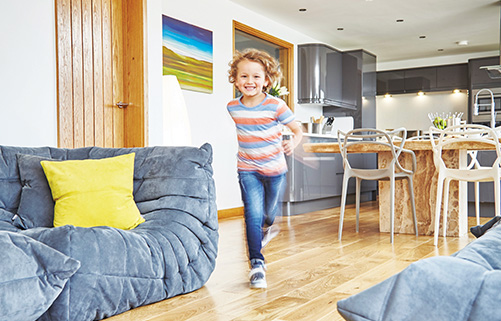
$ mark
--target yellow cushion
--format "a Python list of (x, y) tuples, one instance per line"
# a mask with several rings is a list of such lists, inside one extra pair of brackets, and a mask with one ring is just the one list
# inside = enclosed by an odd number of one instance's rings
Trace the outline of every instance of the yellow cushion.
[(144, 221), (133, 199), (133, 193), (134, 153), (110, 158), (60, 161), (40, 161), (48, 181), (55, 202), (54, 215), (54, 226), (72, 225), (81, 227), (104, 226), (110, 226), (122, 229), (132, 229)]

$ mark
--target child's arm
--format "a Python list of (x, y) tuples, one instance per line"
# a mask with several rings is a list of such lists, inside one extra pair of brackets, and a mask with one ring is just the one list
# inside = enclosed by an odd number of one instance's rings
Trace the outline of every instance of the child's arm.
[(293, 135), (292, 139), (288, 140), (283, 140), (282, 145), (283, 145), (284, 153), (287, 155), (291, 155), (293, 150), (299, 145), (302, 139), (303, 133), (301, 129), (296, 121), (292, 121), (289, 123), (285, 125), (292, 131), (294, 135)]

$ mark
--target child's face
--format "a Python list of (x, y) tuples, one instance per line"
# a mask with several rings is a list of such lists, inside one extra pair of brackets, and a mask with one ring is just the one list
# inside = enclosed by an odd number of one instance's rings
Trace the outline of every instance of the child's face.
[(237, 75), (235, 85), (244, 96), (250, 97), (260, 95), (263, 91), (263, 87), (268, 86), (268, 81), (266, 77), (265, 70), (263, 65), (257, 62), (246, 60), (244, 60), (237, 64)]

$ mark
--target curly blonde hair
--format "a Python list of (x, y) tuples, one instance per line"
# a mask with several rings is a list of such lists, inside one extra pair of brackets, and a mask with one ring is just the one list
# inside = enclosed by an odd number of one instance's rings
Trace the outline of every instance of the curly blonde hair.
[(228, 71), (229, 75), (228, 78), (230, 83), (234, 84), (236, 80), (237, 76), (238, 69), (237, 67), (240, 62), (246, 60), (260, 63), (264, 68), (266, 77), (268, 81), (268, 85), (262, 89), (267, 93), (274, 83), (280, 81), (282, 77), (282, 75), (279, 69), (279, 64), (277, 60), (269, 54), (267, 52), (251, 48), (250, 49), (246, 49), (242, 52), (236, 51), (233, 57), (233, 60), (229, 62), (230, 70)]

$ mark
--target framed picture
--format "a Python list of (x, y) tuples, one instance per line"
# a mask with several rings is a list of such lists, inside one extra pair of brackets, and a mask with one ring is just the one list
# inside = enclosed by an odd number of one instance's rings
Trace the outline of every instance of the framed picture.
[(163, 46), (163, 75), (176, 75), (182, 89), (206, 93), (212, 93), (213, 89), (213, 49), (212, 32), (164, 15), (162, 17), (163, 32), (162, 36)]

